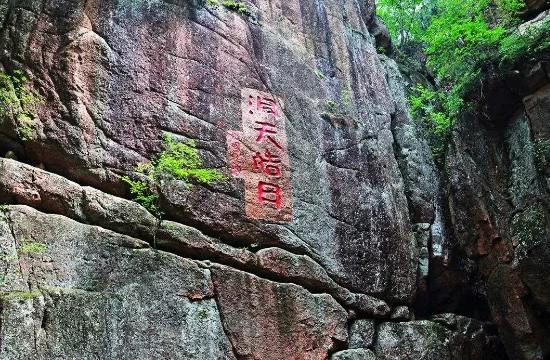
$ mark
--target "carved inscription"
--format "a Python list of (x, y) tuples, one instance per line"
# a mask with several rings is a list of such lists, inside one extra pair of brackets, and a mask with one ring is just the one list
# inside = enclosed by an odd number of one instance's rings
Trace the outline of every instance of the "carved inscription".
[(281, 99), (271, 94), (251, 89), (243, 89), (241, 94), (242, 98), (241, 104), (243, 132), (229, 131), (227, 137), (227, 143), (228, 163), (234, 176), (245, 179), (245, 209), (247, 216), (259, 219), (288, 222), (292, 221), (292, 194), (288, 150), (288, 144), (285, 127), (286, 120)]

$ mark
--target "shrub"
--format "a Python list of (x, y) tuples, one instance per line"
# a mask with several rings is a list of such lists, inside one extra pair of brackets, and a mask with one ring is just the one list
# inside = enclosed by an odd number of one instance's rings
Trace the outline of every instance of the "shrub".
[(167, 185), (172, 181), (181, 181), (187, 188), (191, 188), (193, 181), (206, 184), (225, 179), (225, 177), (219, 170), (202, 168), (202, 162), (196, 149), (196, 144), (192, 141), (186, 143), (177, 143), (171, 136), (167, 134), (162, 145), (163, 149), (157, 158), (148, 163), (138, 165), (135, 170), (140, 179), (133, 179), (127, 176), (122, 176), (119, 178), (130, 185), (130, 191), (134, 196), (134, 200), (139, 203), (156, 216), (160, 223), (163, 214), (160, 209), (159, 198), (160, 194)]
[(442, 93), (427, 88), (420, 84), (411, 88), (411, 94), (408, 99), (409, 104), (413, 119), (420, 121), (420, 127), (426, 135), (427, 140), (432, 152), (436, 164), (441, 162), (450, 133), (452, 125), (452, 118), (449, 114), (460, 106), (460, 99), (455, 99), (451, 97), (447, 97)]

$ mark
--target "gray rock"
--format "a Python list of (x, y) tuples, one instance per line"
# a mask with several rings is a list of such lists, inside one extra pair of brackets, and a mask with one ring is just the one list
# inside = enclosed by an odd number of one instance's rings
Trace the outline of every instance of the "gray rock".
[[(275, 247), (310, 257), (324, 268), (332, 279), (354, 292), (363, 293), (396, 303), (413, 302), (416, 283), (416, 249), (411, 232), (403, 182), (394, 154), (390, 120), (394, 107), (375, 48), (371, 43), (366, 23), (373, 23), (374, 2), (352, 2), (345, 6), (333, 1), (313, 6), (309, 0), (287, 2), (275, 12), (269, 0), (249, 4), (254, 14), (261, 15), (261, 26), (221, 6), (214, 8), (204, 1), (100, 2), (62, 0), (47, 3), (33, 0), (3, 4), (2, 64), (8, 69), (21, 68), (27, 72), (31, 83), (49, 101), (41, 105), (34, 138), (23, 149), (12, 142), (7, 149), (4, 140), (14, 137), (14, 124), (0, 123), (1, 152), (12, 150), (34, 164), (43, 163), (47, 169), (81, 185), (71, 196), (68, 187), (48, 197), (26, 179), (24, 189), (35, 192), (30, 195), (19, 194), (23, 203), (50, 212), (60, 213), (56, 196), (74, 198), (75, 206), (62, 213), (134, 237), (150, 240), (149, 227), (125, 226), (135, 208), (102, 210), (111, 204), (87, 187), (84, 196), (81, 191), (86, 185), (117, 196), (127, 195), (128, 187), (114, 174), (132, 174), (134, 167), (158, 154), (165, 131), (183, 140), (195, 139), (205, 167), (226, 170), (226, 137), (228, 130), (241, 130), (241, 89), (250, 88), (270, 92), (284, 99), (292, 181), (293, 223), (283, 224), (251, 219), (244, 214), (244, 191), (241, 179), (194, 188), (192, 193), (181, 184), (172, 182), (163, 194), (163, 209), (171, 220), (193, 227), (230, 245)], [(328, 100), (338, 101), (349, 92), (351, 100), (345, 109), (347, 122), (338, 127), (320, 118)], [(46, 196), (52, 203), (48, 207), (35, 196)], [(382, 21), (375, 22), (388, 41)], [(311, 41), (329, 35), (326, 41)], [(150, 220), (144, 213), (137, 219)], [(77, 204), (81, 197), (87, 204)]]
[(301, 287), (293, 284), (285, 284), (269, 281), (250, 274), (214, 264), (210, 267), (218, 305), (226, 332), (233, 345), (237, 358), (245, 358), (271, 360), (302, 358), (326, 359), (330, 351), (336, 349), (336, 344), (347, 341), (347, 312), (332, 298), (326, 294), (311, 294)]
[(134, 202), (102, 192), (90, 187), (83, 187), (78, 184), (58, 175), (13, 160), (0, 158), (0, 202), (16, 203), (31, 206), (42, 211), (63, 215), (84, 223), (94, 224), (124, 234), (146, 240), (152, 240), (156, 225), (156, 219), (142, 207)]
[(395, 320), (411, 320), (411, 312), (408, 306), (398, 306), (393, 309), (393, 310), (390, 316), (390, 319)]
[[(173, 255), (150, 249), (147, 243), (97, 227), (78, 223), (59, 215), (47, 215), (25, 206), (11, 206), (9, 211), (12, 239), (17, 250), (13, 259), (24, 281), (25, 288), (21, 289), (21, 281), (8, 275), (1, 287), (2, 297), (1, 327), (0, 334), (2, 341), (0, 358), (19, 359), (39, 358), (122, 359), (170, 358), (177, 359), (234, 359), (230, 344), (224, 333), (215, 300), (209, 271), (198, 267), (194, 262)], [(32, 251), (28, 250), (29, 242), (46, 244)]]
[(335, 353), (331, 356), (331, 360), (376, 360), (376, 358), (372, 351), (367, 349), (352, 349), (348, 350), (342, 351)]
[(423, 320), (406, 323), (383, 323), (378, 326), (377, 335), (374, 346), (374, 351), (378, 359), (383, 360), (403, 360), (407, 359), (424, 360), (448, 360), (452, 359), (446, 344), (449, 340), (451, 336), (451, 332), (442, 326), (432, 322)]
[(350, 325), (349, 333), (348, 348), (353, 349), (367, 348), (372, 347), (375, 330), (375, 321), (371, 319), (357, 319)]

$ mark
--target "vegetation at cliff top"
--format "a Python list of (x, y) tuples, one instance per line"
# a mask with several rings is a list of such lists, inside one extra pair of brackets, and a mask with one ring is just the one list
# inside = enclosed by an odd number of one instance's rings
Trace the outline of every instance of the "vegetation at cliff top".
[(35, 125), (35, 120), (37, 108), (43, 101), (39, 95), (34, 91), (29, 89), (26, 84), (27, 79), (20, 70), (15, 70), (12, 75), (5, 73), (0, 73), (0, 116), (12, 122), (21, 141), (27, 141), (32, 139), (34, 135)]
[(191, 188), (193, 181), (206, 184), (225, 179), (225, 177), (219, 170), (202, 168), (202, 161), (197, 151), (195, 142), (191, 141), (187, 143), (177, 143), (172, 136), (167, 134), (162, 145), (163, 149), (157, 158), (153, 159), (148, 163), (140, 164), (135, 168), (137, 178), (133, 179), (128, 176), (122, 176), (119, 178), (130, 185), (130, 191), (134, 196), (134, 200), (142, 205), (160, 220), (163, 214), (160, 208), (160, 195), (165, 187), (172, 181), (181, 181), (187, 188)]
[(519, 14), (524, 5), (522, 0), (377, 0), (377, 14), (383, 18), (391, 33), (393, 42), (397, 49), (406, 52), (412, 48), (421, 49), (427, 58), (427, 66), (435, 75), (441, 94), (434, 98), (427, 88), (412, 83), (410, 102), (412, 110), (426, 122), (432, 122), (433, 131), (438, 132), (436, 144), (431, 144), (436, 153), (441, 151), (451, 127), (457, 116), (460, 109), (466, 106), (465, 101), (468, 93), (482, 82), (484, 77), (498, 67), (514, 61), (524, 55), (531, 56), (550, 49), (550, 21), (520, 32), (518, 26), (521, 21)]

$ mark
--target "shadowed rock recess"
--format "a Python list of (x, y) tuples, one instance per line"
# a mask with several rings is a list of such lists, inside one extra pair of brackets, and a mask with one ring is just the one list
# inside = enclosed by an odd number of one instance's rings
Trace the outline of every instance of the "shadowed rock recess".
[[(548, 194), (550, 152), (548, 62), (526, 64), (516, 74), (527, 83), (513, 91), (517, 106), (507, 119), (489, 123), (482, 115), (467, 116), (453, 135), (444, 177), (436, 170), (428, 147), (408, 114), (404, 91), (410, 80), (392, 59), (376, 53), (376, 47), (390, 48), (386, 27), (374, 13), (374, 0), (250, 0), (243, 13), (215, 1), (189, 0), (0, 0), (0, 65), (8, 74), (20, 68), (44, 101), (38, 108), (32, 140), (20, 141), (16, 123), (0, 116), (0, 160), (0, 359), (149, 359), (248, 360), (473, 359), (549, 359), (550, 319), (550, 201)], [(228, 180), (189, 189), (176, 180), (164, 188), (160, 198), (165, 220), (161, 222), (131, 199), (127, 185), (119, 179), (159, 153), (166, 132), (179, 141), (194, 140), (205, 166), (227, 173)], [(265, 132), (254, 141), (269, 140), (271, 147), (284, 155), (284, 215), (271, 219), (247, 214), (248, 205), (278, 207), (276, 200), (263, 198), (245, 171), (235, 176), (235, 152), (228, 151), (228, 139), (261, 130), (243, 128), (243, 113), (251, 122), (255, 111), (284, 122), (284, 148), (274, 126), (257, 121)], [(280, 196), (273, 185), (262, 189), (271, 196)]]

